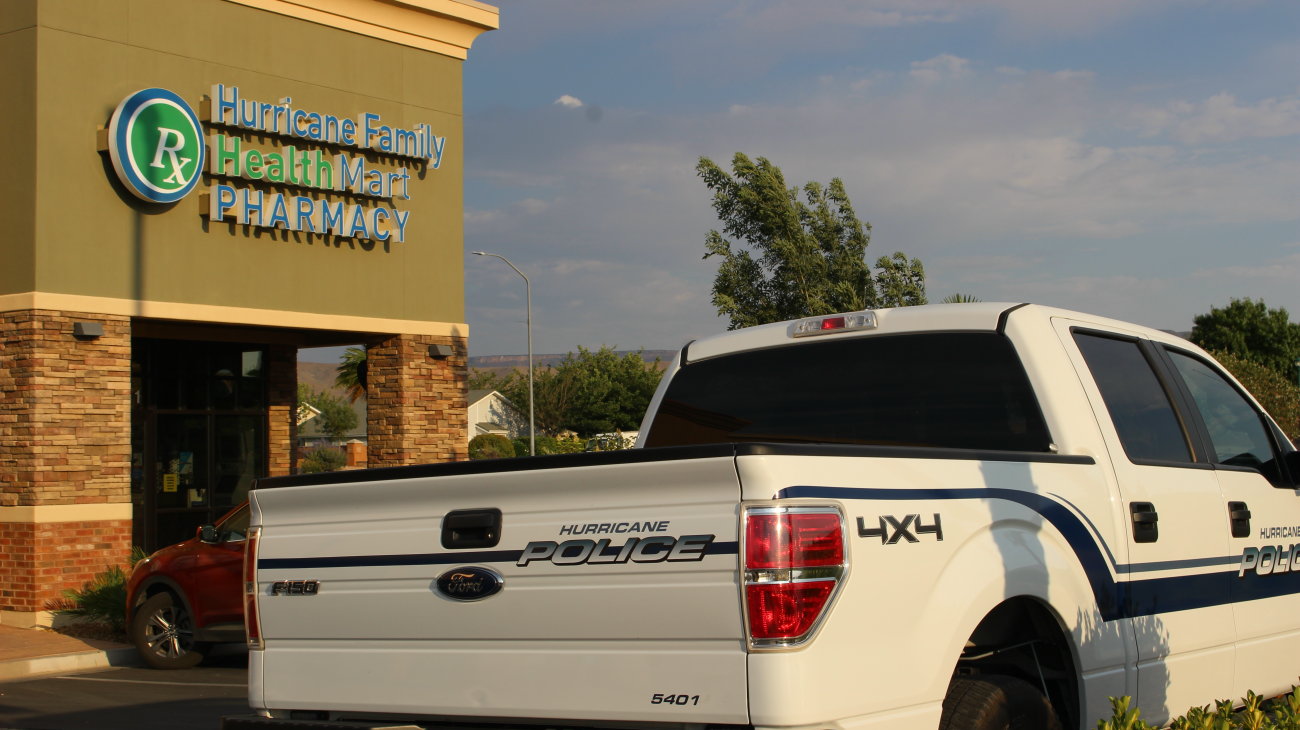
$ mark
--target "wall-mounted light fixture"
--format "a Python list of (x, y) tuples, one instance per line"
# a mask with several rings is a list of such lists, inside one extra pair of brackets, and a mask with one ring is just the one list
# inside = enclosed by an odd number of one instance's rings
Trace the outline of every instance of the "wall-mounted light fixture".
[(428, 351), (429, 357), (433, 359), (445, 359), (455, 354), (452, 346), (444, 344), (434, 344), (429, 346)]
[(104, 336), (103, 324), (100, 322), (90, 322), (78, 321), (73, 323), (73, 336), (78, 339), (95, 339)]

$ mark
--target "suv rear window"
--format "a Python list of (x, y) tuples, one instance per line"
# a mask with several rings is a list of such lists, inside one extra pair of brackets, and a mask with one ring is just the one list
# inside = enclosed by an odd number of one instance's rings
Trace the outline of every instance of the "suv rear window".
[(843, 339), (739, 353), (688, 364), (673, 376), (644, 445), (661, 446), (735, 442), (779, 442), (884, 445), (1041, 452), (1050, 451), (1050, 437), (1023, 367), (1008, 339), (992, 332), (948, 332)]

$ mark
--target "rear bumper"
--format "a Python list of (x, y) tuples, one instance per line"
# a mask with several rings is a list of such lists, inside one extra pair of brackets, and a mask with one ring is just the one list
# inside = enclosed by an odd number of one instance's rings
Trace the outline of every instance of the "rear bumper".
[(270, 728), (293, 730), (351, 730), (417, 730), (421, 726), (388, 722), (378, 723), (341, 721), (303, 720), (269, 718), (256, 715), (223, 716), (220, 726), (221, 730), (264, 730)]
[(465, 730), (471, 728), (475, 730), (684, 730), (691, 728), (698, 730), (756, 730), (750, 726), (728, 725), (701, 725), (697, 724), (675, 725), (632, 723), (596, 724), (577, 724), (571, 725), (551, 720), (539, 720), (535, 723), (441, 722), (411, 722), (399, 720), (353, 721), (340, 721), (304, 719), (272, 718), (255, 715), (223, 716), (220, 730)]

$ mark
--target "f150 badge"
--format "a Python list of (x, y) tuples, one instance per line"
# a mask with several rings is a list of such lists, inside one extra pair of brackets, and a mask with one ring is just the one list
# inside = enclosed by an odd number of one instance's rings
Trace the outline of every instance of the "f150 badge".
[(943, 541), (943, 536), (940, 513), (934, 513), (931, 524), (927, 525), (923, 523), (919, 514), (905, 515), (901, 520), (891, 515), (878, 516), (878, 528), (867, 528), (863, 517), (857, 517), (858, 536), (863, 537), (880, 537), (882, 544), (889, 545), (897, 544), (901, 539), (913, 544), (920, 541), (918, 535), (933, 534), (937, 541)]
[(271, 595), (306, 595), (313, 596), (319, 594), (319, 581), (315, 580), (281, 580), (273, 583), (271, 587)]
[(504, 582), (502, 576), (490, 569), (478, 567), (459, 567), (445, 573), (438, 577), (435, 582), (437, 592), (450, 599), (461, 601), (473, 601), (485, 599), (500, 591)]

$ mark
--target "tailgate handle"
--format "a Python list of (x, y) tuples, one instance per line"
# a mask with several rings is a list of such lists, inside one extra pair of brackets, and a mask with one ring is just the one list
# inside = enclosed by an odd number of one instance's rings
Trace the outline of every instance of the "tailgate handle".
[(494, 547), (499, 543), (502, 523), (502, 513), (499, 508), (457, 510), (450, 512), (443, 518), (441, 537), (442, 548), (451, 549), (488, 548)]

